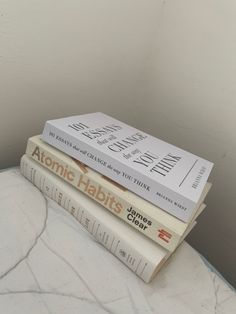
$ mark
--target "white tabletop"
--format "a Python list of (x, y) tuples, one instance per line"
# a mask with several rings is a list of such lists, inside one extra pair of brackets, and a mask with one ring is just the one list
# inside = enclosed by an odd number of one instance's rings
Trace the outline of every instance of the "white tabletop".
[(46, 201), (37, 189), (20, 176), (18, 170), (11, 170), (0, 174), (0, 313), (8, 314), (13, 313), (21, 314), (76, 313), (120, 313), (191, 314), (211, 313), (236, 314), (236, 294), (230, 287), (205, 265), (198, 253), (185, 242), (181, 246), (173, 257), (163, 268), (151, 284), (145, 284), (118, 260), (92, 239), (88, 233), (84, 231), (74, 218), (52, 201)]

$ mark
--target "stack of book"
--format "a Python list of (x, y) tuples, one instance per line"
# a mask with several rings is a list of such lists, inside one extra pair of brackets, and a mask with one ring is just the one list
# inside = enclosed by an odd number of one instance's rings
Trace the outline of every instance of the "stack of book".
[(207, 181), (212, 168), (213, 164), (210, 162), (138, 130), (102, 113), (93, 113), (47, 121), (41, 136), (35, 136), (28, 139), (26, 153), (21, 160), (21, 172), (27, 178), (45, 194), (70, 212), (96, 239), (100, 243), (125, 264), (135, 273), (146, 282), (150, 282), (165, 262), (177, 248), (196, 223), (196, 219), (205, 207), (204, 200), (211, 186)]

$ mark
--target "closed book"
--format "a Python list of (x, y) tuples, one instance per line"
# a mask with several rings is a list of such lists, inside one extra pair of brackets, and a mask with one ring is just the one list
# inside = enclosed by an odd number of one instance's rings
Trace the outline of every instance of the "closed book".
[(211, 162), (136, 129), (124, 123), (102, 113), (94, 113), (52, 120), (46, 122), (43, 132), (42, 139), (48, 143), (87, 165), (118, 183), (145, 199), (180, 219), (186, 222), (190, 221), (199, 206), (199, 202), (213, 165)]
[[(22, 174), (28, 179), (47, 196), (55, 201), (73, 215), (77, 220), (92, 236), (108, 250), (118, 258), (138, 276), (146, 282), (150, 282), (165, 262), (171, 255), (171, 253), (159, 245), (150, 240), (115, 216), (93, 200), (77, 190), (66, 182), (29, 157), (25, 155), (21, 158), (20, 170)], [(182, 239), (182, 241), (195, 224), (194, 221), (189, 227)]]
[[(68, 155), (42, 141), (40, 135), (29, 138), (27, 143), (26, 154), (45, 167), (94, 200), (102, 205), (107, 209), (143, 234), (159, 244), (163, 247), (170, 251), (174, 251), (178, 245), (182, 237), (188, 228), (188, 224), (167, 213), (156, 206), (112, 181), (89, 167), (68, 156)], [(211, 185), (208, 182), (201, 199), (202, 203)], [(193, 218), (194, 221), (202, 210), (202, 206), (200, 206)]]

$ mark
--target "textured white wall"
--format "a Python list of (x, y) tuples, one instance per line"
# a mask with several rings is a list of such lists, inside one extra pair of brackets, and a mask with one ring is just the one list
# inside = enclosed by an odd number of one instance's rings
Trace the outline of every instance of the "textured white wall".
[(178, 1), (165, 1), (158, 13), (158, 22), (151, 56), (146, 65), (146, 83), (143, 87), (143, 97), (140, 102), (144, 104), (143, 110), (140, 114), (139, 126), (154, 135), (214, 162), (215, 164), (211, 178), (213, 187), (207, 199), (208, 206), (205, 213), (199, 218), (199, 224), (188, 238), (191, 244), (198, 248), (236, 287), (236, 5), (236, 1), (204, 0), (180, 0)]
[(42, 131), (44, 121), (50, 118), (73, 114), (96, 111), (103, 111), (128, 120), (133, 114), (131, 109), (139, 92), (145, 61), (150, 52), (156, 23), (156, 12), (161, 4), (153, 0), (149, 1), (141, 0), (77, 0), (49, 0), (5, 0), (0, 0), (0, 145), (1, 149), (0, 160), (0, 168), (19, 163), (19, 156), (23, 153), (27, 138)]

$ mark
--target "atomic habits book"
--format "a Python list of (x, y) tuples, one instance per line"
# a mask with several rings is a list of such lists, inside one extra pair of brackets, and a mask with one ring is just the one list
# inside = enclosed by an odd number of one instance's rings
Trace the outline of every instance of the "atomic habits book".
[[(138, 276), (146, 282), (150, 282), (161, 268), (169, 257), (172, 256), (172, 252), (165, 250), (164, 248), (150, 240), (139, 232), (129, 226), (124, 222), (116, 217), (110, 212), (90, 198), (80, 192), (63, 180), (29, 157), (25, 155), (21, 159), (21, 173), (37, 187), (48, 197), (55, 201), (62, 207), (72, 214), (79, 223), (102, 245), (128, 267)], [(192, 222), (180, 242), (181, 243), (185, 237), (195, 225), (195, 222)]]
[(102, 113), (94, 113), (52, 120), (46, 122), (43, 132), (42, 139), (48, 143), (106, 176), (147, 200), (180, 219), (186, 222), (190, 221), (197, 209), (198, 203), (212, 168), (214, 164), (204, 159), (134, 128), (124, 123)]
[[(41, 140), (39, 135), (28, 139), (26, 154), (40, 164), (73, 186), (78, 190), (82, 192), (95, 201), (102, 205), (111, 212), (134, 228), (165, 248), (169, 251), (174, 251), (178, 245), (181, 239), (188, 228), (189, 224), (182, 221), (173, 216), (135, 194), (85, 165)], [(194, 221), (205, 207), (202, 203), (210, 187), (210, 183), (207, 183), (201, 198), (201, 204), (193, 219)]]

